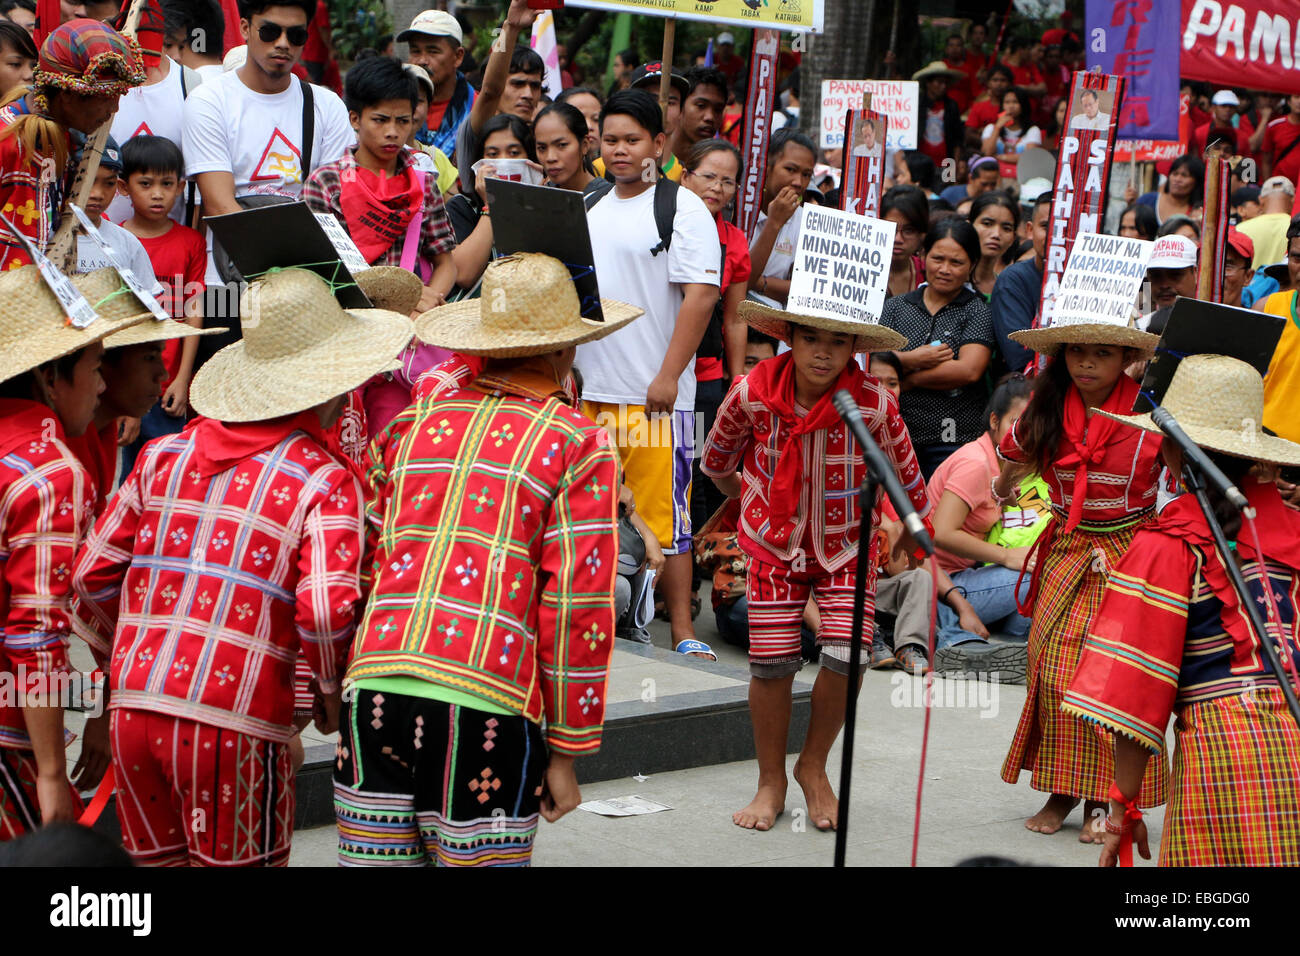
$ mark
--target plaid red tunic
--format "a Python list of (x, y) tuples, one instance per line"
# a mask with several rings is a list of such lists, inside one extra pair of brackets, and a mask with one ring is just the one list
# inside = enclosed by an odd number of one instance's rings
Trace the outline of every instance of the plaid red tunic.
[(325, 692), (336, 689), (352, 635), (360, 585), (363, 542), (362, 491), (357, 477), (328, 453), (322, 442), (299, 430), (228, 469), (204, 476), (193, 427), (150, 444), (87, 540), (76, 564), (73, 627), (100, 654), (112, 649), (110, 707), (144, 710), (201, 722), (281, 743), (292, 736), (294, 662), (301, 648)]
[[(859, 513), (858, 489), (865, 476), (865, 464), (847, 427), (837, 417), (832, 425), (800, 436), (803, 475), (791, 522), (776, 528), (769, 519), (772, 475), (782, 449), (791, 439), (783, 422), (753, 390), (747, 375), (726, 395), (705, 445), (701, 469), (706, 476), (717, 477), (744, 469), (739, 543), (746, 553), (766, 563), (790, 567), (796, 556), (811, 548), (805, 559), (832, 573), (846, 566), (857, 554)], [(896, 471), (919, 516), (926, 517), (931, 507), (913, 448), (894, 396), (855, 366), (852, 387), (867, 427)], [(872, 528), (880, 526), (879, 499), (871, 517)]]
[[(68, 670), (68, 602), (71, 596), (72, 569), (78, 544), (90, 525), (94, 490), (85, 471), (65, 444), (58, 417), (46, 406), (30, 401), (0, 399), (0, 674), (37, 676)], [(31, 746), (21, 708), (11, 695), (0, 693), (0, 746), (28, 750)], [(30, 690), (41, 689), (29, 681)]]
[[(1065, 712), (1124, 735), (1159, 754), (1171, 716), (1176, 715), (1177, 748), (1161, 850), (1161, 865), (1300, 865), (1300, 733), (1287, 712), (1275, 677), (1240, 609), (1201, 512), (1190, 494), (1171, 501), (1155, 523), (1139, 531), (1124, 559), (1112, 570), (1101, 607), (1088, 630), (1083, 656), (1061, 706)], [(1298, 655), (1295, 624), (1300, 581), (1300, 516), (1284, 508), (1273, 485), (1246, 481), (1244, 491), (1258, 511), (1267, 562), (1267, 578), (1275, 594), (1291, 654)], [(1247, 584), (1263, 608), (1265, 573), (1244, 533), (1238, 545)]]
[(411, 676), (478, 697), (539, 723), (544, 719), (549, 747), (568, 755), (594, 753), (599, 747), (605, 706), (607, 671), (614, 631), (613, 588), (617, 562), (616, 510), (619, 484), (618, 462), (603, 430), (560, 399), (555, 383), (522, 371), (507, 380), (484, 373), (469, 387), (441, 399), (424, 396), (397, 416), (371, 446), (369, 521), (376, 539), (373, 585), (347, 676), (348, 680), (399, 675)]

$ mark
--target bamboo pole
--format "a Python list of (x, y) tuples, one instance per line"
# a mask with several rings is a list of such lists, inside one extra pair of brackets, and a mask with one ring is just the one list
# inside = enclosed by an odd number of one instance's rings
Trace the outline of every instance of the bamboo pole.
[(662, 53), (661, 58), (661, 76), (659, 94), (661, 109), (666, 117), (669, 94), (672, 83), (672, 64), (674, 53), (676, 22), (675, 18), (670, 17), (665, 19)]

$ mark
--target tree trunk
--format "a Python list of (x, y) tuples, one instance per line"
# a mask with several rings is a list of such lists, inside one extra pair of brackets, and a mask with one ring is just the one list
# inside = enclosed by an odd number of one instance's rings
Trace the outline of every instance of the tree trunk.
[(876, 29), (893, 14), (888, 0), (825, 0), (824, 31), (821, 35), (804, 35), (800, 38), (806, 46), (800, 69), (800, 125), (815, 141), (818, 137), (822, 80), (830, 79), (867, 79), (884, 78), (884, 67), (877, 47), (884, 32)]
[(883, 5), (882, 0), (825, 0), (824, 31), (821, 35), (805, 35), (801, 38), (807, 44), (800, 70), (800, 126), (816, 139), (818, 131), (822, 80), (871, 78), (869, 61), (872, 47), (872, 33), (876, 7)]

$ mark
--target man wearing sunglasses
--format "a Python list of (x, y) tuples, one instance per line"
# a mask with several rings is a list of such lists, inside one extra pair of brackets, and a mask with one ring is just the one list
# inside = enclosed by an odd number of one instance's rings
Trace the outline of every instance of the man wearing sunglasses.
[[(239, 0), (240, 32), (249, 50), (244, 66), (208, 80), (194, 90), (185, 101), (182, 145), (188, 177), (196, 177), (205, 216), (232, 213), (257, 202), (248, 197), (269, 195), (298, 200), (307, 175), (318, 166), (337, 160), (355, 140), (342, 99), (327, 88), (303, 83), (290, 72), (302, 54), (317, 7), (316, 0)], [(209, 257), (207, 284), (218, 287), (222, 281)]]

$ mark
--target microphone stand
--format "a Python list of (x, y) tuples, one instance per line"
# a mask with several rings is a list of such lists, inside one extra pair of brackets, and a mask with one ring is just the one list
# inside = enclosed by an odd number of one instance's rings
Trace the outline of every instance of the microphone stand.
[(858, 687), (861, 671), (861, 638), (864, 628), (866, 583), (870, 566), (871, 518), (879, 487), (879, 479), (864, 452), (866, 474), (859, 490), (859, 533), (852, 624), (852, 631), (847, 682), (838, 810), (833, 866), (844, 867), (846, 850)]
[[(1199, 470), (1185, 462), (1182, 473), (1184, 484), (1195, 496), (1209, 527), (1241, 606), (1248, 616), (1277, 680), (1294, 721), (1300, 726), (1300, 704), (1259, 609), (1235, 560), (1223, 530), (1215, 516), (1207, 495), (1205, 479)], [(1259, 558), (1264, 587), (1272, 587), (1262, 553)], [(1283, 633), (1279, 639), (1287, 639)]]

